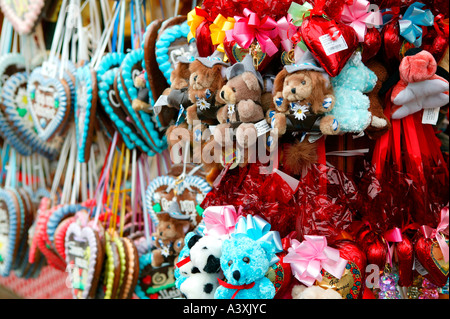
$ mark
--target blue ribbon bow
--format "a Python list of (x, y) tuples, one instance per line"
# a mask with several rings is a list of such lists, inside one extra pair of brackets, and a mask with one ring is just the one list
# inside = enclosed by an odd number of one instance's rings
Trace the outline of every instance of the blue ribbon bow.
[(432, 26), (434, 23), (434, 17), (432, 13), (429, 9), (423, 10), (421, 9), (426, 5), (420, 2), (416, 2), (409, 6), (402, 18), (404, 19), (399, 20), (400, 34), (409, 42), (415, 45), (415, 47), (420, 47), (422, 43), (422, 35), (423, 31), (421, 26)]
[(280, 260), (275, 254), (283, 251), (282, 242), (278, 231), (270, 231), (271, 226), (269, 223), (259, 216), (254, 216), (249, 214), (246, 217), (242, 216), (238, 219), (235, 229), (235, 231), (232, 235), (233, 237), (238, 238), (244, 236), (246, 236), (258, 242), (261, 242), (264, 246), (268, 247), (272, 246), (273, 250), (273, 255), (270, 261), (270, 265), (272, 265)]

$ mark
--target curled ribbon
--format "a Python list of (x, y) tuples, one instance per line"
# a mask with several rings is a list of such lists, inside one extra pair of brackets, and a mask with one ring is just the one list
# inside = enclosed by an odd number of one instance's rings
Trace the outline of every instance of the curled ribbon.
[(290, 263), (293, 274), (298, 280), (307, 286), (312, 286), (316, 280), (321, 282), (322, 278), (321, 271), (323, 269), (335, 277), (341, 279), (348, 261), (342, 258), (341, 259), (339, 250), (327, 246), (327, 241), (325, 236), (308, 236), (308, 235), (303, 237), (306, 239), (301, 243), (294, 238), (291, 242), (291, 246), (288, 250), (288, 254), (284, 257), (283, 261), (286, 263)]
[(281, 44), (283, 48), (286, 52), (289, 52), (293, 47), (293, 42), (291, 38), (295, 35), (298, 29), (298, 27), (292, 23), (292, 18), (289, 13), (288, 13), (287, 17), (283, 17), (277, 21), (277, 28), (279, 33), (278, 34), (281, 40)]
[(210, 21), (213, 19), (209, 16), (208, 12), (203, 9), (200, 8), (200, 7), (196, 7), (190, 11), (187, 15), (187, 23), (190, 28), (190, 31), (187, 37), (188, 43), (193, 38), (195, 38), (197, 29), (200, 25), (205, 19)]
[(272, 257), (269, 263), (271, 265), (279, 261), (279, 258), (275, 254), (283, 251), (282, 241), (278, 232), (276, 231), (270, 231), (271, 226), (269, 223), (259, 216), (253, 216), (249, 214), (246, 217), (242, 216), (238, 219), (236, 226), (235, 231), (232, 235), (233, 237), (238, 238), (242, 236), (246, 236), (256, 241), (261, 243), (266, 246), (272, 246), (274, 252)]
[(447, 37), (449, 36), (449, 20), (448, 18), (444, 19), (444, 15), (443, 14), (439, 14), (435, 17), (434, 22), (434, 27), (437, 33), (442, 36)]
[(205, 231), (206, 235), (212, 235), (218, 237), (224, 236), (224, 235), (228, 236), (234, 232), (237, 219), (238, 215), (233, 205), (228, 205), (226, 206), (211, 206), (205, 209), (203, 213), (203, 220), (205, 224)]
[(436, 229), (434, 229), (426, 225), (421, 226), (420, 231), (424, 234), (425, 238), (436, 239), (439, 245), (442, 252), (443, 256), (445, 262), (449, 262), (449, 247), (444, 236), (445, 235), (449, 236), (449, 207), (447, 206), (441, 210), (441, 219)]
[(417, 47), (420, 47), (422, 43), (422, 35), (423, 31), (421, 26), (432, 26), (434, 22), (434, 17), (432, 13), (429, 9), (423, 10), (422, 9), (425, 5), (419, 2), (415, 2), (407, 9), (401, 20), (399, 20), (400, 35), (401, 35), (409, 42), (413, 44)]
[(365, 0), (355, 0), (352, 5), (345, 4), (342, 11), (341, 16), (341, 21), (347, 24), (353, 28), (357, 33), (359, 42), (364, 42), (364, 38), (367, 31), (367, 24), (379, 26), (383, 25), (382, 15), (379, 11), (373, 12), (369, 12), (370, 3)]
[(214, 21), (210, 26), (211, 37), (213, 46), (214, 45), (218, 45), (217, 50), (221, 52), (224, 52), (224, 47), (223, 43), (225, 39), (226, 35), (226, 32), (233, 29), (235, 23), (235, 19), (232, 17), (225, 18), (222, 14), (218, 14)]
[(267, 53), (269, 56), (273, 56), (278, 50), (272, 39), (278, 36), (277, 24), (275, 20), (268, 16), (266, 16), (261, 20), (256, 13), (246, 8), (243, 10), (244, 17), (235, 17), (235, 23), (233, 29), (226, 31), (226, 37), (228, 41), (235, 41), (242, 48), (248, 49), (256, 38), (260, 46), (263, 53)]
[(390, 246), (389, 243), (393, 243), (402, 242), (403, 238), (401, 229), (397, 227), (394, 228), (389, 230), (385, 232), (384, 237), (389, 252), (387, 257), (389, 263), (392, 267), (392, 260), (395, 244), (394, 244)]

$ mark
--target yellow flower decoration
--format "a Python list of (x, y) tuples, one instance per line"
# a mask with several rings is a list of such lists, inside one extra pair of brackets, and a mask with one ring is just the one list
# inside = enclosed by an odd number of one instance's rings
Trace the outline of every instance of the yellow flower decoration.
[(197, 10), (201, 10), (201, 8), (197, 6), (197, 7), (191, 10), (187, 15), (187, 23), (190, 27), (190, 31), (187, 37), (188, 43), (193, 37), (194, 39), (196, 35), (196, 31), (198, 27), (205, 19), (205, 17), (198, 15), (197, 14)]
[(234, 29), (235, 19), (232, 17), (225, 18), (223, 15), (219, 14), (218, 15), (210, 26), (211, 37), (213, 46), (214, 45), (218, 45), (217, 50), (221, 52), (224, 52), (224, 48), (223, 43), (225, 39), (226, 35), (226, 31)]

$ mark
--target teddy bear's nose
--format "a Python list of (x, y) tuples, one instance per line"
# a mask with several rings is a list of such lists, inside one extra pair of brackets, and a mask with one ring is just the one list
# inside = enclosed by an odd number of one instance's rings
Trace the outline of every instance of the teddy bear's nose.
[(292, 88), (291, 91), (294, 95), (296, 92), (296, 88)]
[(236, 269), (233, 273), (233, 277), (237, 282), (240, 278), (240, 272), (237, 270)]

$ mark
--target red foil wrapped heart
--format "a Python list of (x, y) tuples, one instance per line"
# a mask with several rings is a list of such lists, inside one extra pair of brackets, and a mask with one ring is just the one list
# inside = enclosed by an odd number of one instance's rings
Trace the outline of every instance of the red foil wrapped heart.
[(382, 39), (382, 52), (383, 60), (386, 64), (387, 69), (391, 72), (397, 70), (400, 63), (400, 52), (402, 48), (403, 39), (400, 35), (399, 30), (398, 18), (395, 18), (383, 26), (381, 37)]
[(428, 273), (424, 277), (437, 286), (442, 287), (446, 284), (448, 277), (449, 268), (448, 267), (448, 261), (447, 263), (443, 260), (442, 253), (438, 244), (437, 241), (426, 237), (422, 235), (415, 241), (414, 248), (415, 254), (418, 260)]
[(360, 228), (362, 229), (357, 233), (356, 238), (356, 243), (357, 241), (366, 255), (367, 263), (377, 265), (381, 271), (385, 267), (388, 254), (387, 246), (382, 237), (379, 233), (374, 231), (368, 226)]
[(362, 44), (362, 62), (365, 63), (377, 55), (381, 47), (382, 42), (381, 39), (381, 34), (379, 30), (375, 28), (368, 28)]
[(302, 38), (308, 48), (319, 63), (331, 77), (337, 76), (353, 53), (358, 46), (359, 42), (356, 33), (352, 27), (338, 23), (333, 20), (329, 20), (320, 15), (312, 15), (303, 21), (301, 29)]
[(427, 32), (423, 37), (422, 48), (427, 51), (431, 53), (437, 62), (438, 64), (444, 56), (449, 44), (449, 30), (448, 19), (445, 23), (443, 17), (444, 15), (440, 14), (435, 17), (434, 28), (428, 28)]
[(402, 242), (397, 242), (395, 247), (398, 260), (399, 276), (399, 280), (398, 282), (399, 286), (406, 287), (411, 286), (413, 282), (413, 274), (414, 254), (414, 250), (413, 245), (410, 239), (404, 233), (402, 237)]
[(215, 47), (212, 43), (211, 37), (211, 33), (209, 28), (210, 24), (210, 22), (206, 20), (202, 21), (196, 30), (196, 38), (197, 50), (200, 57), (207, 57), (213, 54), (215, 49)]

